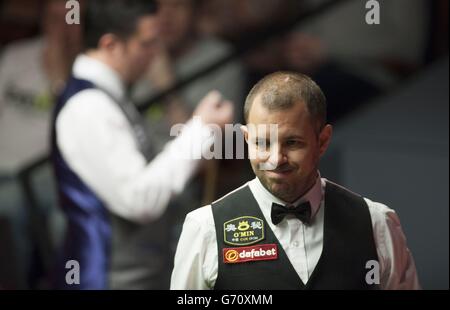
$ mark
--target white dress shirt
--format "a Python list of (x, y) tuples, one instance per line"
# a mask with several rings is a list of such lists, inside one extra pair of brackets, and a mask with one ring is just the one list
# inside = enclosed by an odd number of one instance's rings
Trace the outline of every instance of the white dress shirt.
[[(154, 219), (161, 215), (174, 195), (181, 192), (198, 165), (199, 160), (190, 159), (186, 155), (181, 160), (179, 154), (192, 154), (192, 158), (201, 158), (192, 152), (212, 146), (214, 140), (208, 127), (191, 121), (179, 136), (167, 144), (163, 150), (148, 164), (139, 150), (132, 127), (119, 106), (107, 95), (98, 89), (86, 89), (71, 97), (59, 114), (56, 121), (57, 143), (63, 157), (69, 166), (104, 202), (110, 211), (124, 218), (141, 223)], [(118, 100), (125, 100), (125, 87), (117, 72), (101, 62), (85, 55), (79, 55), (74, 63), (73, 74), (76, 78), (91, 81), (100, 88), (107, 91)]]
[[(324, 209), (324, 193), (327, 180), (319, 176), (314, 186), (293, 205), (309, 200), (311, 205), (312, 221), (311, 225), (305, 225), (295, 217), (286, 216), (278, 225), (274, 225), (271, 220), (271, 209), (272, 203), (286, 204), (266, 190), (257, 177), (240, 188), (248, 185), (258, 204), (267, 222), (282, 246), (294, 268), (303, 282), (307, 283), (322, 253), (323, 241)], [(187, 215), (177, 249), (174, 268), (171, 280), (171, 289), (212, 289), (217, 278), (218, 268), (218, 254), (214, 219), (210, 205), (192, 211)], [(398, 218), (395, 211), (382, 204), (364, 198), (369, 208), (380, 267), (380, 288), (385, 289), (420, 289), (413, 258), (407, 247), (405, 238)]]

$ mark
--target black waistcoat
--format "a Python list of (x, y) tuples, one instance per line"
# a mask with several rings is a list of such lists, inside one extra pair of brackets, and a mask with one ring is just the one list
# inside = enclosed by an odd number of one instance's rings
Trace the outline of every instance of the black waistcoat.
[[(370, 260), (378, 260), (377, 255), (369, 210), (363, 198), (331, 182), (326, 182), (325, 194), (324, 226), (323, 237), (323, 248), (321, 256), (313, 272), (306, 285), (301, 280), (288, 258), (282, 247), (267, 223), (249, 187), (245, 186), (241, 189), (212, 204), (212, 210), (215, 223), (218, 249), (218, 275), (215, 285), (215, 289), (317, 289), (321, 290), (332, 289), (376, 289), (375, 285), (366, 283), (366, 263)], [(224, 238), (231, 239), (225, 229), (224, 223), (241, 217), (245, 220), (248, 216), (259, 219), (263, 222), (264, 239), (248, 245), (231, 245), (225, 243)], [(224, 263), (224, 248), (241, 248), (245, 246), (263, 245), (264, 244), (277, 244), (277, 259), (253, 261), (238, 263)]]

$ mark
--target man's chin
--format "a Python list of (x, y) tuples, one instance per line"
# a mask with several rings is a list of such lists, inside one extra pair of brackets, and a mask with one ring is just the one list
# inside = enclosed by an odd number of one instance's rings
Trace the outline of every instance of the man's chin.
[(273, 195), (286, 202), (290, 202), (298, 198), (297, 194), (299, 187), (298, 182), (289, 179), (283, 178), (270, 178), (266, 175), (263, 179), (259, 178), (264, 187)]
[(271, 182), (270, 185), (271, 191), (274, 193), (280, 194), (284, 194), (284, 195), (289, 192), (290, 186), (288, 183), (282, 182)]
[(284, 180), (268, 178), (266, 176), (261, 182), (267, 190), (273, 194), (275, 196), (281, 199), (283, 199), (290, 191), (291, 187), (289, 183)]

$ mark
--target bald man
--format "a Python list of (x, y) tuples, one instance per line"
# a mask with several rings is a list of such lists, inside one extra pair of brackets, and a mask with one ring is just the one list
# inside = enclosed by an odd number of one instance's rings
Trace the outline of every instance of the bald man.
[[(326, 122), (326, 99), (318, 85), (307, 76), (289, 72), (277, 72), (266, 77), (257, 83), (250, 92), (245, 102), (244, 113), (247, 125), (241, 127), (249, 150), (251, 164), (256, 178), (209, 205), (187, 214), (177, 249), (171, 281), (171, 289), (373, 289), (420, 289), (413, 258), (409, 250), (396, 213), (385, 205), (367, 199), (321, 177), (318, 170), (319, 160), (326, 151), (332, 137), (332, 126)], [(275, 138), (269, 128), (276, 124)]]

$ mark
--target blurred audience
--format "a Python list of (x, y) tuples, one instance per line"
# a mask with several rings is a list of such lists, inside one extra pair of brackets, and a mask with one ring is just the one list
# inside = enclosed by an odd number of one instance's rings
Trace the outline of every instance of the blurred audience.
[[(329, 119), (333, 121), (353, 110), (367, 100), (393, 86), (402, 78), (418, 69), (423, 63), (427, 43), (429, 16), (429, 3), (423, 0), (380, 1), (381, 25), (368, 25), (365, 20), (366, 11), (365, 1), (351, 0), (337, 4), (318, 16), (305, 20), (299, 20), (299, 26), (288, 34), (280, 36), (276, 34), (254, 50), (249, 52), (244, 59), (249, 72), (249, 83), (251, 84), (266, 74), (281, 69), (293, 70), (309, 74), (321, 85), (327, 95), (329, 104)], [(235, 1), (213, 0), (205, 8), (206, 15), (200, 21), (203, 31), (221, 36), (237, 44), (250, 37), (248, 33), (267, 30), (271, 26), (289, 18), (298, 18), (299, 14), (311, 10), (329, 1), (323, 0), (309, 0), (297, 1), (296, 5), (288, 0), (271, 1), (239, 0)], [(286, 14), (288, 8), (290, 13)]]

